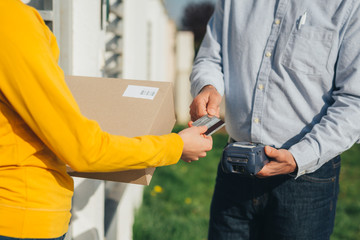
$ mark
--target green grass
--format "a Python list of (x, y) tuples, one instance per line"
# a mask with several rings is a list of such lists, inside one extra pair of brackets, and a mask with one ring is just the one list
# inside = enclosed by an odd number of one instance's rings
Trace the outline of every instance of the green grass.
[[(176, 165), (161, 168), (157, 168), (151, 182), (150, 186), (145, 188), (144, 195), (143, 204), (136, 215), (133, 231), (133, 240), (203, 240), (207, 239), (207, 232), (209, 216), (209, 211), (215, 180), (217, 167), (223, 148), (227, 141), (227, 134), (220, 133), (213, 135), (214, 145), (213, 150), (209, 152), (207, 157), (196, 162), (189, 164), (181, 161)], [(341, 188), (337, 208), (337, 212), (334, 233), (331, 240), (349, 240), (360, 239), (360, 145), (356, 145), (351, 149), (343, 154), (341, 178)], [(178, 127), (173, 131), (177, 132), (182, 127)]]
[(355, 240), (360, 239), (360, 145), (356, 144), (349, 150), (342, 154), (342, 162), (340, 180), (340, 192), (337, 207), (334, 232), (331, 240)]

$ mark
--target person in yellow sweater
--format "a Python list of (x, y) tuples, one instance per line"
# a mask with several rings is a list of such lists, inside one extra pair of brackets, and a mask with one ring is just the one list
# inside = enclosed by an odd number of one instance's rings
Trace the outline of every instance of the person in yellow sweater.
[(197, 160), (212, 148), (212, 138), (204, 135), (207, 127), (192, 127), (179, 132), (161, 136), (144, 136), (132, 138), (112, 135), (102, 131), (97, 123), (84, 117), (80, 112), (78, 107), (64, 80), (64, 75), (57, 63), (59, 52), (55, 37), (46, 26), (37, 11), (18, 0), (0, 0), (0, 158), (0, 239), (62, 239), (67, 231), (70, 218), (71, 200), (73, 193), (73, 181), (66, 171), (66, 165), (71, 166), (74, 170), (90, 172), (95, 171), (117, 171), (169, 165), (177, 163), (180, 158), (188, 162)]

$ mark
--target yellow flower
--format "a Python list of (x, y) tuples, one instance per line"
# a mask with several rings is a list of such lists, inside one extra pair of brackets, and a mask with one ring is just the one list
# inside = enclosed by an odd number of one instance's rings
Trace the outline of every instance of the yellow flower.
[(157, 193), (162, 193), (163, 192), (163, 188), (161, 186), (157, 185), (156, 185), (153, 190), (154, 191)]
[(156, 196), (157, 193), (153, 190), (150, 192), (151, 196)]
[(191, 204), (192, 200), (191, 198), (187, 197), (185, 200), (186, 205), (187, 204)]

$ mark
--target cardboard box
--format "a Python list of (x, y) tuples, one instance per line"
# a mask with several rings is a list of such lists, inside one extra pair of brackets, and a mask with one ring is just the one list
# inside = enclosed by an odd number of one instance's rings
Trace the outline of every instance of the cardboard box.
[[(175, 123), (175, 119), (172, 84), (168, 82), (163, 82), (102, 78), (71, 76), (66, 76), (65, 79), (82, 112), (86, 117), (97, 121), (103, 130), (112, 134), (130, 137), (145, 135), (161, 135), (170, 133)], [(149, 185), (155, 168), (107, 173), (90, 173), (76, 172), (68, 166), (68, 173), (72, 176), (113, 181)]]

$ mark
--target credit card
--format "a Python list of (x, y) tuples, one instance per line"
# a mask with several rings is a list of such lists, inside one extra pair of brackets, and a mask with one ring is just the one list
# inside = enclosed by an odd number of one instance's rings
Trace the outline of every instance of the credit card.
[(192, 125), (195, 126), (201, 126), (205, 125), (209, 128), (208, 129), (204, 134), (210, 136), (225, 125), (225, 122), (216, 116), (210, 117), (208, 115), (204, 115), (204, 116), (195, 121)]

